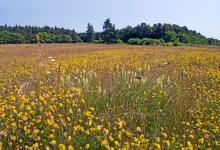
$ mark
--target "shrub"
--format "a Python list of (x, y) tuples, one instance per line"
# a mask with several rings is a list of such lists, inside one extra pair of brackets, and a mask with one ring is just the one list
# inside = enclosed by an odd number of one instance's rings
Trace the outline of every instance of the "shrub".
[(147, 38), (143, 38), (142, 40), (142, 44), (145, 45), (151, 45), (153, 43), (152, 39)]
[(118, 44), (123, 44), (123, 41), (119, 39), (114, 42)]
[(182, 44), (178, 41), (180, 40), (176, 40), (173, 42), (173, 46), (180, 46)]
[(128, 44), (135, 45), (142, 45), (142, 40), (137, 38), (131, 38), (128, 40)]

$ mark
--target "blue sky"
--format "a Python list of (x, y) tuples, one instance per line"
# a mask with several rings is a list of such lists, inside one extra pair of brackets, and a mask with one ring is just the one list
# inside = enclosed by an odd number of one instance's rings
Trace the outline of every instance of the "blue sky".
[(47, 25), (52, 26), (56, 26), (74, 29), (78, 32), (85, 31), (88, 22), (92, 23), (96, 31), (101, 31), (104, 20), (109, 17), (116, 26), (117, 28), (121, 28), (130, 25), (134, 26), (142, 22), (152, 25), (155, 23), (169, 23), (181, 25), (197, 31), (208, 37), (212, 37), (220, 39), (220, 0), (0, 0), (0, 25), (6, 24), (13, 25), (17, 24), (24, 25), (33, 25), (42, 26)]

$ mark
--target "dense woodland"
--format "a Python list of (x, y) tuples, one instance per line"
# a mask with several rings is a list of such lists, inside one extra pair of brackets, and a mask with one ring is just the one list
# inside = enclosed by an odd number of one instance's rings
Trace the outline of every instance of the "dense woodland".
[(45, 43), (76, 43), (80, 42), (91, 43), (106, 43), (110, 44), (115, 43), (126, 43), (136, 45), (173, 45), (190, 44), (213, 45), (220, 45), (220, 40), (215, 39), (211, 38), (207, 38), (199, 33), (195, 31), (189, 30), (186, 26), (181, 27), (177, 25), (169, 24), (163, 24), (159, 23), (152, 26), (145, 23), (142, 23), (134, 27), (130, 26), (120, 29), (116, 29), (115, 25), (111, 23), (110, 19), (106, 19), (104, 23), (102, 32), (95, 32), (93, 26), (90, 24), (88, 24), (86, 32), (82, 33), (78, 33), (73, 29), (68, 29), (55, 27), (43, 26), (45, 27), (27, 26), (18, 26), (20, 25), (13, 26), (7, 26), (9, 25), (0, 26), (0, 44), (7, 44), (30, 43), (38, 43), (36, 42)]

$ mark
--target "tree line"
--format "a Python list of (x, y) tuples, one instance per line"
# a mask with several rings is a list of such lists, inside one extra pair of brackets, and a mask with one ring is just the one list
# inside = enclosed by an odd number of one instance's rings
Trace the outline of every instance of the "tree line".
[(134, 27), (130, 26), (120, 29), (116, 29), (115, 25), (111, 23), (111, 21), (109, 18), (104, 21), (102, 32), (95, 32), (92, 24), (88, 23), (86, 32), (82, 33), (78, 33), (73, 29), (68, 29), (56, 27), (52, 27), (46, 26), (42, 27), (30, 26), (20, 26), (18, 25), (14, 26), (10, 26), (6, 25), (0, 26), (0, 44), (8, 44), (31, 43), (37, 43), (38, 41), (42, 43), (76, 43), (80, 42), (91, 43), (105, 43), (109, 44), (120, 43), (125, 43), (137, 45), (169, 45), (190, 44), (213, 45), (220, 45), (220, 40), (215, 39), (211, 38), (207, 38), (196, 31), (190, 30), (185, 26), (181, 27), (177, 25), (173, 24), (163, 24), (159, 23), (152, 26), (145, 23), (142, 23)]

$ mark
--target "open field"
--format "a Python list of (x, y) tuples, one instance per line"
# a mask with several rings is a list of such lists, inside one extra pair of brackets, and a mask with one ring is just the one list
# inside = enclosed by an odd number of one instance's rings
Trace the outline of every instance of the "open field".
[(66, 149), (70, 150), (77, 149), (121, 149), (125, 150), (132, 149), (220, 149), (220, 47), (174, 47), (117, 45), (63, 44), (52, 45), (0, 45), (0, 149)]

